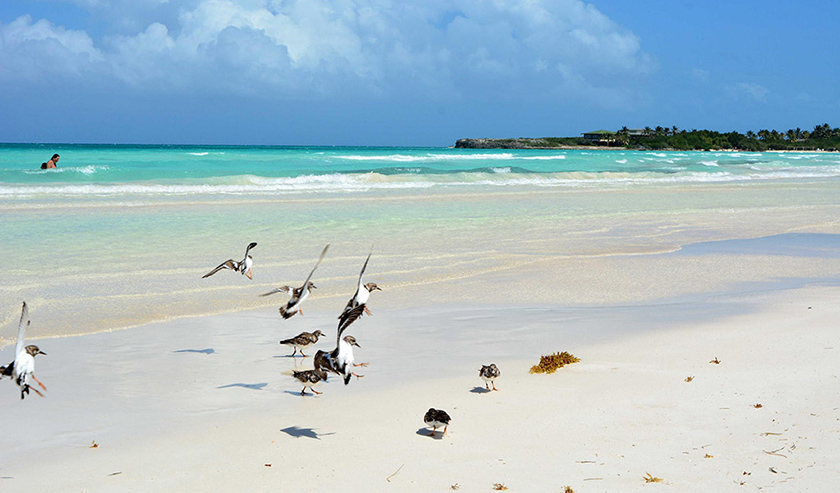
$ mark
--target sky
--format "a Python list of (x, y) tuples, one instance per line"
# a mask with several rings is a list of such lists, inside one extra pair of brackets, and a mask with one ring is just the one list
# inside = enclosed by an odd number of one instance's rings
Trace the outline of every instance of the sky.
[(201, 144), (448, 146), (460, 138), (575, 136), (590, 130), (665, 126), (726, 131), (809, 129), (821, 123), (840, 126), (840, 59), (835, 28), (840, 2), (817, 0), (800, 4), (787, 1), (535, 0), (1, 0), (0, 5), (0, 142)]

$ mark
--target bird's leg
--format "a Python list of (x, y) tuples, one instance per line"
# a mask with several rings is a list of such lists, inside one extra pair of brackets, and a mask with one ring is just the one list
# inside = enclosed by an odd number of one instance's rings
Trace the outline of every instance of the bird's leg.
[(306, 387), (305, 385), (301, 391), (301, 395), (303, 396), (308, 395), (305, 392)]
[(309, 357), (307, 356), (303, 353), (302, 349), (301, 348), (301, 352), (300, 350), (302, 356), (305, 357)]
[(442, 436), (446, 436), (446, 432), (447, 432), (448, 425), (446, 425)]
[(38, 380), (34, 375), (35, 374), (31, 374), (32, 377), (38, 384), (43, 390), (47, 390), (43, 383)]
[(299, 312), (302, 317), (304, 314), (301, 308), (300, 310), (299, 308), (298, 312)]
[(489, 385), (486, 381), (485, 383), (485, 386), (486, 390), (490, 390)]
[(35, 388), (34, 387), (30, 387), (35, 393), (41, 397), (44, 397), (44, 395), (39, 391)]
[(372, 314), (368, 308), (369, 307), (365, 306), (364, 310), (363, 310), (366, 315), (372, 316)]
[(298, 347), (294, 347), (293, 355), (290, 356), (294, 357), (296, 354), (298, 349), (296, 348)]
[(353, 366), (356, 367), (365, 367), (369, 366), (369, 363), (367, 362), (363, 363), (353, 363)]
[(310, 387), (310, 390), (314, 393), (319, 395), (323, 394), (323, 392), (319, 392), (314, 389), (315, 388)]
[(248, 278), (252, 280), (252, 273), (251, 269), (249, 269), (247, 275)]
[(430, 436), (434, 437), (436, 431), (436, 427), (434, 426), (433, 425), (433, 430), (430, 434)]
[(354, 373), (356, 372), (351, 372), (352, 375), (358, 378), (362, 378), (366, 375), (361, 375)]
[(491, 390), (496, 391), (498, 390), (495, 386), (495, 382), (492, 382), (493, 386), (493, 389)]

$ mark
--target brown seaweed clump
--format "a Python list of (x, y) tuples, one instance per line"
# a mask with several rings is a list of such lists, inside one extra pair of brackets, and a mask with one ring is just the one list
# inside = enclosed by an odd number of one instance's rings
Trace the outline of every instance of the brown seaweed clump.
[(556, 353), (546, 356), (541, 356), (539, 364), (534, 366), (530, 369), (530, 373), (553, 373), (558, 369), (568, 364), (576, 363), (580, 361), (580, 359), (565, 351), (561, 353)]

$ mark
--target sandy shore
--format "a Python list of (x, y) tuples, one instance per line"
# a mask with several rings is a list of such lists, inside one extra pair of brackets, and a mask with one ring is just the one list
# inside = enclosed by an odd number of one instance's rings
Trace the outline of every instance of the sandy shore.
[[(566, 484), (576, 491), (632, 491), (644, 488), (677, 491), (723, 491), (771, 488), (781, 491), (821, 491), (839, 480), (840, 434), (837, 321), (840, 317), (840, 285), (825, 282), (788, 289), (697, 296), (654, 303), (592, 307), (458, 305), (389, 309), (387, 292), (370, 302), (375, 316), (362, 319), (349, 330), (361, 343), (357, 358), (372, 364), (346, 387), (333, 378), (318, 397), (300, 397), (298, 384), (282, 372), (310, 362), (287, 357), (277, 339), (311, 327), (334, 327), (334, 313), (318, 310), (280, 324), (274, 309), (173, 321), (120, 332), (50, 340), (41, 345), (50, 354), (38, 360), (38, 376), (48, 387), (47, 397), (18, 401), (12, 384), (3, 381), (0, 411), (7, 425), (0, 439), (0, 490), (5, 491), (321, 491), (444, 491), (457, 484), (461, 491), (491, 491), (495, 482), (517, 491), (561, 491)], [(570, 351), (583, 360), (551, 375), (532, 375), (527, 372), (543, 353)], [(446, 438), (430, 438), (421, 418), (429, 406), (448, 410), (453, 420)], [(499, 392), (485, 392), (476, 369), (492, 361), (500, 366)], [(664, 481), (646, 485), (646, 472)]]

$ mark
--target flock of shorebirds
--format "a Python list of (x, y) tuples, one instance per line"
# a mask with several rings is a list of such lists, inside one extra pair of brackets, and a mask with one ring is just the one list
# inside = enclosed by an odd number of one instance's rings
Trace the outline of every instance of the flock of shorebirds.
[[(342, 336), (348, 327), (365, 314), (372, 315), (367, 306), (372, 291), (381, 290), (374, 282), (364, 283), (363, 278), (372, 253), (369, 253), (360, 271), (356, 290), (345, 306), (338, 318), (336, 345), (332, 351), (318, 350), (313, 357), (314, 369), (294, 370), (291, 375), (302, 385), (301, 395), (306, 395), (307, 388), (315, 394), (322, 394), (313, 388), (327, 381), (329, 374), (339, 375), (347, 386), (353, 376), (362, 377), (354, 372), (354, 368), (367, 366), (369, 363), (355, 363), (353, 347), (360, 347), (353, 335)], [(30, 324), (27, 305), (24, 301), (20, 320), (14, 361), (5, 366), (0, 366), (0, 380), (8, 376), (19, 385), (22, 400), (32, 390), (42, 397), (42, 393), (32, 385), (33, 380), (42, 390), (47, 389), (34, 375), (36, 354), (47, 355), (34, 345), (25, 345), (26, 331)], [(302, 305), (316, 287), (312, 281), (313, 275), (329, 250), (329, 244), (324, 247), (318, 260), (301, 286), (293, 287), (286, 285), (260, 295), (269, 296), (278, 293), (288, 294), (289, 300), (278, 309), (283, 319), (288, 319), (299, 313), (303, 316)], [(207, 278), (223, 270), (231, 270), (252, 279), (253, 259), (249, 252), (258, 244), (252, 241), (246, 249), (244, 258), (240, 261), (227, 259), (201, 278)], [(303, 332), (289, 339), (281, 340), (280, 344), (293, 349), (292, 357), (299, 351), (302, 357), (307, 357), (303, 351), (315, 345), (324, 333), (318, 329), (313, 332)], [(424, 414), (424, 423), (432, 429), (431, 436), (435, 435), (437, 429), (443, 427), (445, 435), (451, 419), (446, 411), (431, 408)], [(495, 380), (501, 373), (495, 364), (481, 366), (478, 374), (485, 382), (485, 389), (496, 391)]]

